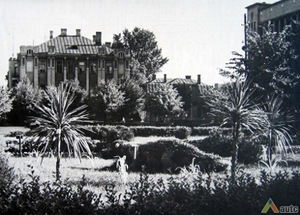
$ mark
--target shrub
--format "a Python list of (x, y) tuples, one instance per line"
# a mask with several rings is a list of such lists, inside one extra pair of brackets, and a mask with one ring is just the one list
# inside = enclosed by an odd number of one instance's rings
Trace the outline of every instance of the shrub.
[[(220, 157), (211, 154), (207, 154), (202, 152), (197, 148), (190, 144), (182, 141), (170, 140), (160, 140), (156, 142), (152, 142), (139, 146), (136, 160), (134, 160), (129, 166), (129, 170), (137, 171), (141, 171), (143, 165), (146, 167), (146, 171), (150, 173), (163, 172), (176, 172), (177, 167), (187, 166), (191, 163), (193, 158), (195, 158), (195, 163), (200, 166), (201, 171), (210, 172), (214, 170), (218, 171), (222, 171), (226, 168), (223, 164), (219, 162)], [(130, 154), (126, 157), (133, 157)]]
[[(191, 142), (191, 143), (200, 149), (204, 151), (209, 153), (213, 153), (219, 155), (223, 157), (230, 157), (231, 155), (231, 148), (232, 140), (230, 136), (222, 134), (224, 132), (221, 130), (215, 130), (210, 133), (209, 137), (202, 140), (189, 141)], [(249, 137), (245, 136), (244, 135), (241, 139), (241, 143), (239, 145), (238, 162), (240, 162), (246, 164), (253, 164), (258, 162), (262, 150), (260, 144), (258, 144), (258, 141), (253, 141)]]
[(7, 159), (0, 151), (0, 214), (4, 214), (3, 213), (6, 209), (7, 206), (9, 202), (9, 198), (12, 194), (12, 189), (14, 189), (14, 185), (15, 175), (13, 169), (14, 168), (9, 167)]
[(300, 176), (299, 172), (294, 172), (290, 175), (286, 172), (279, 172), (274, 176), (261, 171), (258, 184), (254, 177), (241, 171), (237, 174), (236, 183), (232, 183), (229, 177), (213, 178), (209, 177), (205, 178), (201, 177), (202, 172), (193, 182), (185, 180), (177, 180), (171, 177), (167, 180), (167, 185), (161, 178), (156, 181), (151, 180), (146, 172), (142, 171), (138, 180), (133, 182), (128, 183), (128, 188), (122, 196), (113, 185), (107, 185), (102, 193), (98, 195), (91, 191), (85, 189), (86, 184), (86, 180), (84, 176), (78, 186), (74, 188), (68, 184), (68, 181), (63, 182), (59, 181), (51, 183), (47, 182), (41, 184), (38, 176), (34, 175), (34, 171), (32, 169), (29, 182), (22, 180), (18, 187), (13, 185), (5, 199), (2, 184), (0, 192), (1, 205), (0, 203), (1, 214), (115, 214), (200, 214), (241, 214), (259, 214), (269, 198), (273, 199), (277, 206), (286, 205), (298, 205), (300, 193)]
[(188, 135), (189, 137), (191, 133), (191, 128), (187, 127), (176, 127), (175, 130), (175, 137), (181, 139), (187, 139)]

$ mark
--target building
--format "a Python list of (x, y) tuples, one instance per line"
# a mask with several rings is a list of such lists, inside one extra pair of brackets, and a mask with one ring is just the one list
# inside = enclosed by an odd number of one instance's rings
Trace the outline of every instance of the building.
[(266, 26), (270, 22), (271, 26), (274, 31), (278, 32), (282, 31), (285, 26), (289, 25), (293, 28), (296, 22), (300, 22), (300, 0), (282, 0), (276, 2), (272, 4), (262, 3), (256, 3), (246, 7), (247, 11), (247, 21), (251, 29), (261, 34), (262, 32), (262, 28)]
[(100, 84), (104, 80), (115, 79), (117, 82), (121, 77), (130, 77), (129, 63), (130, 57), (130, 53), (128, 49), (107, 42), (102, 45), (101, 36), (101, 32), (96, 32), (92, 40), (85, 37), (81, 36), (81, 29), (76, 29), (76, 35), (67, 35), (67, 29), (61, 29), (61, 33), (57, 37), (53, 37), (53, 31), (50, 31), (50, 36), (48, 41), (36, 46), (21, 46), (16, 58), (9, 59), (8, 86), (13, 88), (21, 79), (28, 78), (32, 82), (34, 87), (38, 87), (45, 88), (46, 86), (53, 85), (57, 86), (60, 82), (68, 80), (77, 80), (84, 89), (89, 90)]
[[(180, 122), (185, 123), (188, 121), (193, 121), (195, 122), (204, 121), (207, 116), (207, 111), (200, 99), (200, 87), (204, 86), (201, 82), (201, 75), (197, 75), (197, 80), (192, 79), (192, 77), (188, 75), (184, 78), (179, 78), (169, 79), (165, 73), (164, 78), (160, 78), (156, 79), (156, 78), (150, 82), (146, 84), (146, 92), (148, 93), (154, 91), (159, 85), (164, 84), (168, 84), (173, 85), (173, 87), (177, 89), (178, 93), (182, 98), (183, 103), (184, 101), (183, 109), (185, 113), (183, 116), (178, 119)], [(160, 116), (163, 118), (159, 118), (158, 116), (154, 116), (148, 113), (146, 120), (151, 122), (158, 121), (165, 121), (164, 116)], [(176, 119), (172, 119), (173, 121)]]

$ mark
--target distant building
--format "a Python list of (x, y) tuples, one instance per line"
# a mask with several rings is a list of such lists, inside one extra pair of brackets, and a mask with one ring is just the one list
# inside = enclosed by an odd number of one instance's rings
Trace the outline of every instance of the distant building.
[[(184, 78), (179, 78), (169, 79), (165, 73), (164, 78), (155, 79), (150, 82), (146, 84), (146, 92), (151, 92), (156, 89), (158, 85), (165, 84), (171, 84), (175, 88), (176, 88), (184, 103), (183, 110), (184, 108), (185, 115), (178, 120), (182, 121), (203, 121), (206, 116), (207, 118), (207, 111), (204, 106), (200, 99), (200, 89), (202, 85), (201, 82), (201, 75), (197, 75), (197, 80), (192, 79), (191, 76), (187, 76)], [(157, 116), (153, 116), (149, 112), (147, 116), (147, 121), (162, 121), (162, 119), (158, 119)]]
[(246, 7), (247, 11), (247, 22), (249, 23), (249, 27), (253, 30), (261, 34), (262, 32), (262, 27), (265, 27), (270, 22), (272, 27), (274, 31), (278, 32), (282, 31), (285, 26), (289, 25), (293, 28), (296, 22), (300, 22), (300, 0), (282, 0), (276, 2), (272, 4), (262, 3), (256, 3)]
[(13, 88), (22, 78), (28, 78), (32, 82), (34, 87), (38, 87), (45, 88), (46, 86), (53, 85), (57, 86), (59, 83), (68, 80), (78, 80), (81, 87), (87, 90), (91, 89), (100, 84), (104, 80), (115, 79), (117, 82), (121, 77), (130, 77), (129, 63), (130, 57), (130, 53), (128, 49), (121, 47), (114, 46), (107, 42), (102, 45), (101, 36), (101, 32), (96, 32), (92, 40), (86, 38), (81, 35), (81, 30), (77, 29), (75, 35), (67, 35), (67, 29), (61, 29), (61, 33), (58, 37), (53, 37), (53, 31), (50, 31), (50, 36), (48, 41), (36, 46), (21, 46), (16, 58), (9, 59), (8, 86)]

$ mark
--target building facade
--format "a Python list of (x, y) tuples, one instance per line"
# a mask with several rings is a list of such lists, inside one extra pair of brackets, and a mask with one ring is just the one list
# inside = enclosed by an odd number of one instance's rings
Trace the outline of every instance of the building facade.
[(247, 11), (247, 21), (251, 29), (261, 34), (264, 26), (268, 26), (269, 21), (274, 31), (278, 32), (282, 31), (285, 26), (289, 25), (293, 28), (296, 22), (300, 22), (300, 0), (282, 0), (276, 2), (272, 4), (262, 3), (256, 3), (246, 7)]
[(117, 81), (124, 77), (130, 77), (129, 63), (130, 59), (130, 54), (129, 50), (123, 47), (118, 47), (108, 42), (102, 44), (101, 37), (101, 32), (96, 32), (92, 40), (85, 37), (81, 36), (81, 29), (76, 29), (76, 35), (67, 35), (67, 29), (61, 29), (61, 34), (53, 38), (53, 31), (50, 31), (50, 36), (48, 41), (36, 46), (21, 46), (16, 58), (11, 58), (9, 61), (8, 84), (10, 88), (16, 85), (22, 79), (27, 78), (32, 82), (34, 87), (39, 87), (44, 88), (50, 85), (56, 86), (61, 82), (69, 80), (77, 80), (80, 86), (87, 90), (92, 89), (97, 86), (103, 81), (113, 79)]

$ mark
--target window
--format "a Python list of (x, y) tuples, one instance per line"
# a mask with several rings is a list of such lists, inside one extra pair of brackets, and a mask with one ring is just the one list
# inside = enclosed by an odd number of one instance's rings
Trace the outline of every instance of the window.
[(25, 66), (25, 57), (22, 57), (21, 64), (23, 66)]
[(51, 58), (51, 66), (54, 67), (55, 63), (54, 58)]
[(118, 63), (116, 59), (114, 62), (114, 68), (117, 68)]
[(79, 49), (78, 48), (78, 46), (76, 45), (70, 45), (72, 46), (68, 47), (68, 49), (75, 50)]
[(91, 73), (95, 73), (96, 75), (97, 71), (97, 68), (96, 63), (91, 63), (91, 67), (90, 65), (91, 69)]
[(124, 52), (119, 52), (119, 58), (124, 58)]
[(125, 64), (127, 70), (128, 68), (129, 70), (129, 61), (127, 59), (125, 63), (126, 65)]
[(32, 56), (33, 52), (33, 50), (32, 49), (28, 49), (27, 51), (27, 55)]
[(61, 60), (57, 60), (56, 63), (56, 72), (59, 73), (63, 73), (63, 62)]
[(54, 53), (54, 51), (55, 47), (53, 46), (48, 46), (48, 52), (50, 53)]
[(84, 72), (85, 70), (85, 62), (79, 62), (79, 72)]
[(34, 67), (37, 67), (38, 65), (38, 61), (36, 57), (34, 59)]

